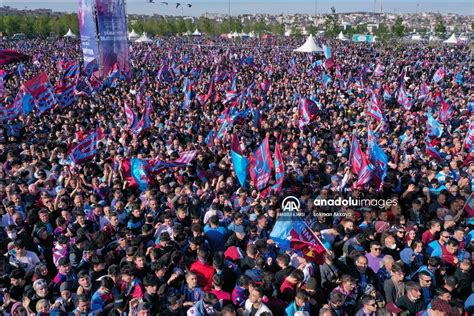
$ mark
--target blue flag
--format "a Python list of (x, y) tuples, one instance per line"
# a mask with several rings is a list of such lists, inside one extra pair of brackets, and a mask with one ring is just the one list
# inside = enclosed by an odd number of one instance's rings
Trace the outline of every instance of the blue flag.
[(377, 142), (372, 142), (369, 151), (369, 162), (373, 165), (375, 169), (373, 175), (373, 180), (378, 187), (382, 185), (383, 181), (387, 174), (388, 164), (388, 157), (382, 149)]
[(26, 92), (22, 99), (22, 103), (23, 113), (26, 114), (31, 113), (33, 109), (34, 101), (32, 95)]
[(137, 183), (140, 190), (142, 191), (146, 190), (149, 184), (149, 180), (146, 169), (148, 163), (144, 160), (136, 158), (132, 158), (130, 162), (131, 164), (131, 174)]
[(249, 161), (242, 153), (240, 149), (240, 145), (237, 138), (237, 134), (234, 134), (231, 144), (231, 154), (234, 170), (241, 186), (244, 186), (248, 175), (248, 169)]

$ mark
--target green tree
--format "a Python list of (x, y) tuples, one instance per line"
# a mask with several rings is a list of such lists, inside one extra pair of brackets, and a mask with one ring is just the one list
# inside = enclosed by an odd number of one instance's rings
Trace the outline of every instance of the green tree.
[(337, 35), (340, 31), (340, 27), (339, 18), (337, 13), (335, 7), (331, 7), (331, 13), (327, 18), (324, 24), (326, 33), (329, 37), (333, 37)]
[(444, 23), (444, 21), (441, 15), (440, 14), (437, 18), (436, 24), (435, 27), (435, 32), (439, 35), (444, 35), (446, 32), (446, 27)]
[(401, 17), (397, 17), (397, 18), (393, 26), (392, 27), (392, 31), (396, 36), (401, 37), (403, 36), (405, 31), (405, 27), (403, 24), (403, 20)]

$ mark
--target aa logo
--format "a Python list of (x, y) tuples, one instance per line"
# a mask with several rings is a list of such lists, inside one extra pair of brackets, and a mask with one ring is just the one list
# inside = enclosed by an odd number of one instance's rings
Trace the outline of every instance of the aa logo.
[(285, 198), (282, 203), (282, 208), (283, 212), (295, 212), (295, 213), (299, 212), (300, 208), (300, 204), (299, 199), (293, 196), (289, 196)]

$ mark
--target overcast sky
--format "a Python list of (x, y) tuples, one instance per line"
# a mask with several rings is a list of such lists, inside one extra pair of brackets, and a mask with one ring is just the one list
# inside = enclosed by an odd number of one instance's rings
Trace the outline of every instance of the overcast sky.
[[(457, 13), (467, 15), (473, 15), (474, 1), (470, 0), (417, 0), (403, 0), (393, 1), (389, 0), (361, 1), (355, 0), (351, 1), (331, 0), (299, 0), (293, 1), (271, 0), (230, 0), (230, 7), (231, 15), (250, 13), (267, 13), (271, 14), (288, 13), (305, 13), (314, 14), (316, 7), (318, 13), (329, 13), (331, 6), (335, 6), (337, 12), (343, 12), (366, 11), (373, 12), (375, 7), (376, 12), (380, 12), (381, 8), (385, 12), (397, 13), (418, 12), (426, 12)], [(199, 16), (206, 13), (222, 13), (227, 14), (229, 10), (229, 0), (180, 0), (168, 1), (168, 5), (163, 4), (160, 0), (154, 0), (155, 3), (148, 3), (148, 0), (127, 0), (127, 12), (135, 14), (150, 14)], [(76, 12), (78, 0), (63, 1), (59, 0), (32, 0), (28, 1), (0, 0), (0, 5), (7, 5), (12, 7), (33, 9), (40, 8), (46, 8), (58, 11)], [(180, 7), (176, 8), (176, 2), (182, 3)], [(186, 5), (192, 4), (191, 9)]]

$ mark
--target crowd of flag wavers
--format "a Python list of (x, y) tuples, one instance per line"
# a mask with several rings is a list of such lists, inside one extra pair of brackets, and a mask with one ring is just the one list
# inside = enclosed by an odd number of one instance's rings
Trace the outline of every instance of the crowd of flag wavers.
[[(321, 38), (302, 44), (299, 39), (268, 36), (264, 39), (250, 38), (235, 42), (221, 38), (164, 38), (130, 45), (130, 66), (116, 64), (109, 73), (101, 75), (93, 63), (83, 64), (79, 39), (4, 39), (0, 53), (0, 302), (2, 315), (249, 315), (253, 316), (472, 315), (474, 311), (473, 277), (474, 229), (474, 109), (469, 45), (461, 44), (428, 46), (422, 43), (359, 43)], [(389, 201), (394, 203), (335, 205), (321, 202), (339, 199)], [(299, 206), (296, 213), (284, 212), (283, 199), (292, 195)]]

